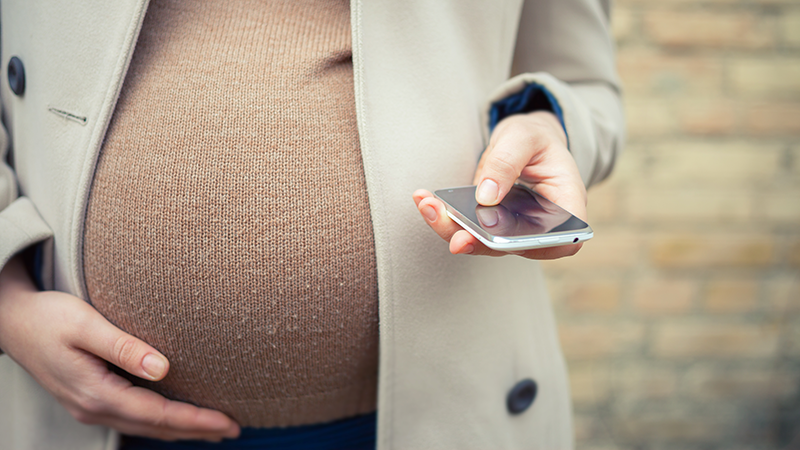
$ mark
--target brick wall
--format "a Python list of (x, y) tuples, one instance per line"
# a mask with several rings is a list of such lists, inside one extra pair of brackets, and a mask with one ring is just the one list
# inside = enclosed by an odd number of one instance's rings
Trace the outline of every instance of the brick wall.
[(545, 263), (571, 375), (579, 449), (800, 449), (800, 0), (617, 0), (611, 21), (618, 44), (618, 63), (624, 86), (630, 140), (612, 178), (590, 191), (589, 217), (597, 236), (574, 258)]

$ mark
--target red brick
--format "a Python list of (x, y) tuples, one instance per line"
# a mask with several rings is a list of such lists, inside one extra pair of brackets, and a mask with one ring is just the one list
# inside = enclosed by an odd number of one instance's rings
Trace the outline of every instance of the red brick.
[(619, 367), (614, 366), (611, 372), (612, 387), (613, 391), (622, 401), (635, 403), (646, 401), (667, 399), (676, 394), (678, 382), (676, 371), (670, 368), (658, 367), (653, 367), (649, 364), (641, 361), (632, 361)]
[(710, 233), (708, 234), (683, 234), (663, 235), (654, 237), (650, 245), (650, 258), (656, 266), (668, 268), (688, 268), (686, 269), (735, 267), (748, 268), (761, 268), (770, 266), (774, 263), (775, 253), (775, 245), (772, 238), (759, 234)]
[(644, 28), (647, 35), (660, 45), (671, 47), (736, 48), (757, 49), (775, 46), (774, 21), (769, 18), (747, 11), (732, 11), (660, 10), (651, 10), (644, 16)]
[(757, 307), (759, 295), (758, 288), (758, 283), (752, 279), (716, 279), (709, 282), (704, 298), (704, 306), (707, 311), (718, 313), (743, 313), (752, 311)]
[(669, 140), (649, 146), (651, 166), (646, 168), (639, 167), (640, 177), (659, 187), (698, 186), (727, 189), (732, 187), (749, 188), (753, 186), (772, 185), (783, 168), (783, 154), (785, 145), (779, 142), (770, 142), (763, 139), (751, 140), (733, 140), (727, 139), (711, 141), (685, 140)]
[(654, 442), (679, 443), (696, 443), (715, 444), (728, 437), (729, 431), (721, 418), (702, 416), (692, 417), (683, 412), (653, 412), (645, 414), (636, 414), (621, 418), (614, 422), (612, 432), (615, 437), (626, 442), (640, 444), (636, 448), (646, 445), (650, 447)]
[(783, 189), (769, 192), (762, 194), (762, 200), (760, 204), (761, 210), (759, 215), (761, 218), (775, 224), (800, 225), (800, 188), (796, 188), (792, 190)]
[(768, 281), (767, 296), (769, 303), (769, 313), (778, 317), (784, 318), (785, 316), (800, 313), (800, 277), (796, 276), (788, 275), (776, 278)]
[(634, 30), (637, 25), (638, 19), (631, 9), (622, 7), (616, 7), (612, 9), (611, 24), (611, 28), (614, 39), (618, 42), (624, 41), (632, 37)]
[(590, 223), (594, 224), (605, 223), (618, 223), (620, 218), (619, 201), (619, 195), (616, 187), (619, 183), (618, 177), (612, 176), (610, 180), (606, 180), (598, 185), (594, 186), (589, 190), (588, 197), (587, 211)]
[(787, 46), (795, 48), (800, 48), (800, 9), (796, 9), (790, 12), (782, 14), (781, 21), (781, 29), (783, 41)]
[(695, 398), (714, 400), (726, 399), (731, 401), (745, 399), (750, 399), (760, 401), (773, 401), (787, 399), (797, 393), (797, 384), (798, 374), (778, 370), (774, 368), (755, 369), (716, 369), (709, 367), (700, 367), (691, 369), (686, 377), (686, 381), (688, 394)]
[(793, 360), (800, 358), (800, 319), (796, 319), (792, 321), (787, 321), (782, 324), (786, 337), (786, 348), (784, 351), (785, 356)]
[(742, 115), (741, 108), (738, 102), (717, 98), (705, 98), (703, 99), (694, 99), (683, 101), (677, 106), (677, 111), (680, 129), (684, 132), (691, 135), (707, 135), (711, 136), (722, 135), (732, 135), (738, 133)]
[[(634, 142), (627, 144), (623, 153), (616, 161), (609, 181), (612, 185), (621, 187), (623, 189), (632, 183), (638, 183), (645, 176), (646, 166), (646, 160), (649, 159), (648, 152), (649, 145)], [(798, 147), (798, 157), (800, 157), (800, 147)]]
[(578, 406), (583, 406), (594, 405), (600, 402), (607, 400), (610, 394), (608, 369), (599, 365), (573, 364), (569, 369), (570, 387), (573, 403)]
[(572, 313), (610, 313), (614, 312), (619, 308), (621, 292), (621, 286), (619, 280), (607, 279), (573, 282), (567, 290), (564, 300), (565, 305)]
[(754, 135), (774, 136), (775, 135), (785, 135), (800, 136), (800, 102), (782, 102), (777, 101), (773, 102), (752, 104), (745, 112), (745, 126), (747, 131)]
[(721, 93), (723, 82), (723, 65), (721, 60), (707, 57), (663, 54), (640, 48), (621, 49), (617, 57), (618, 67), (626, 92), (632, 94), (661, 94), (684, 93), (702, 94), (707, 96), (713, 93)]
[(624, 106), (628, 129), (628, 133), (631, 138), (644, 137), (651, 138), (671, 134), (677, 130), (677, 119), (672, 107), (664, 102), (664, 98), (655, 98), (633, 97), (624, 99)]
[(596, 431), (598, 428), (598, 424), (596, 419), (593, 414), (583, 414), (577, 410), (574, 415), (573, 426), (576, 440), (581, 443), (590, 441), (596, 438)]
[(789, 154), (792, 162), (790, 169), (790, 175), (793, 180), (800, 181), (800, 145), (796, 145), (791, 149)]
[(733, 60), (729, 66), (731, 85), (735, 92), (756, 98), (771, 98), (782, 99), (794, 97), (800, 97), (800, 59), (796, 58), (778, 57), (771, 56), (758, 58), (745, 58)]
[(700, 189), (696, 188), (672, 188), (654, 187), (652, 188), (642, 188), (626, 193), (626, 202), (628, 214), (632, 221), (636, 223), (656, 224), (677, 223), (719, 223), (742, 222), (750, 220), (753, 216), (754, 203), (757, 199), (757, 194), (748, 190), (739, 189), (735, 190), (715, 188)]
[(640, 324), (629, 323), (615, 324), (603, 324), (594, 322), (586, 323), (576, 323), (562, 323), (559, 328), (561, 343), (567, 358), (573, 360), (605, 358), (609, 356), (621, 354), (633, 351), (641, 347), (644, 335), (644, 326)]
[(776, 356), (779, 342), (779, 330), (775, 327), (744, 324), (715, 324), (707, 322), (663, 324), (656, 327), (653, 342), (653, 354), (662, 358), (680, 358), (684, 359), (707, 358), (730, 359), (771, 358)]
[(788, 254), (787, 261), (790, 265), (795, 267), (800, 268), (800, 239), (796, 239), (796, 240), (788, 245)]
[(637, 311), (644, 314), (661, 316), (675, 314), (684, 314), (691, 309), (695, 298), (698, 292), (698, 285), (696, 281), (686, 279), (660, 278), (646, 280), (637, 282), (634, 287), (633, 304)]

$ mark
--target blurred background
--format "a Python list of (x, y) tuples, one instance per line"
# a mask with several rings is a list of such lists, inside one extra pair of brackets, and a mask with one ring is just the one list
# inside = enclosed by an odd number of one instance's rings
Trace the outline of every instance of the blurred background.
[(597, 236), (575, 257), (544, 264), (560, 326), (562, 343), (569, 365), (576, 418), (577, 449), (800, 449), (800, 0), (616, 0), (612, 18), (629, 127), (629, 142), (611, 178), (589, 192), (589, 217)]

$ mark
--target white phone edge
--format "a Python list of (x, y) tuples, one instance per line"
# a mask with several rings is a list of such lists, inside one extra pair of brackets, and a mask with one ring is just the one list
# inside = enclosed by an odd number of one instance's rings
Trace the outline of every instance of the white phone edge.
[(530, 237), (518, 242), (500, 243), (491, 241), (475, 232), (472, 227), (467, 224), (452, 213), (447, 207), (446, 214), (464, 229), (474, 236), (482, 243), (493, 250), (504, 251), (517, 251), (560, 246), (566, 245), (570, 245), (586, 241), (593, 238), (593, 230), (587, 226), (588, 230), (577, 234), (573, 233), (563, 236), (550, 236), (544, 235), (540, 237)]

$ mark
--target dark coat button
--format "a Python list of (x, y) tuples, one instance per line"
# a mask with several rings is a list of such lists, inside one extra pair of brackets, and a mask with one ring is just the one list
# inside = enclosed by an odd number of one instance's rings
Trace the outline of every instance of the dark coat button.
[(536, 397), (538, 389), (536, 382), (531, 379), (526, 379), (519, 382), (512, 388), (507, 397), (507, 405), (508, 411), (512, 414), (520, 414), (529, 408), (534, 401)]
[(18, 57), (14, 56), (9, 61), (7, 70), (9, 85), (12, 91), (18, 96), (22, 96), (25, 90), (25, 73), (22, 61)]

